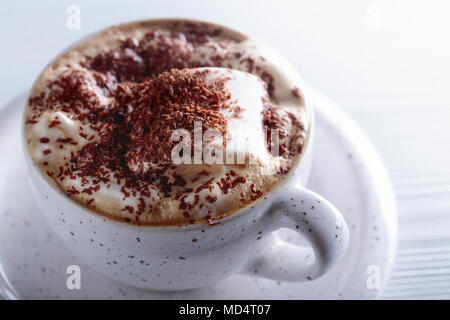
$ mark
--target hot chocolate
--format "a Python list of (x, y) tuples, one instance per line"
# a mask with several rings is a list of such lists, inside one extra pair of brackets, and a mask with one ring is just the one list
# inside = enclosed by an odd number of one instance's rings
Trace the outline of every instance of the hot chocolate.
[(26, 136), (30, 155), (45, 175), (71, 198), (95, 212), (119, 220), (137, 224), (168, 225), (209, 221), (231, 214), (253, 202), (275, 187), (297, 164), (307, 139), (310, 119), (295, 71), (274, 52), (231, 30), (205, 23), (160, 20), (127, 24), (115, 27), (88, 39), (65, 52), (39, 76), (31, 93), (26, 113)]

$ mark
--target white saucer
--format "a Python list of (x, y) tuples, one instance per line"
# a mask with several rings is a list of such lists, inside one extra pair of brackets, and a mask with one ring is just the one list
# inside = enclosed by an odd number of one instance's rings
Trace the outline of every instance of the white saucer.
[[(66, 251), (59, 239), (52, 235), (33, 198), (27, 182), (26, 171), (21, 142), (20, 124), (25, 101), (25, 94), (0, 109), (0, 144), (1, 148), (0, 169), (0, 294), (8, 298), (44, 299), (258, 299), (370, 299), (378, 296), (382, 288), (367, 284), (368, 279), (373, 280), (380, 273), (381, 287), (385, 284), (392, 265), (397, 239), (397, 214), (390, 180), (378, 155), (364, 134), (342, 110), (311, 88), (310, 93), (316, 110), (317, 128), (314, 158), (309, 187), (327, 198), (339, 208), (345, 217), (350, 228), (350, 246), (343, 260), (328, 274), (316, 281), (305, 283), (285, 283), (239, 275), (228, 277), (210, 288), (180, 292), (163, 292), (145, 291), (125, 286), (110, 280), (87, 267)], [(81, 290), (70, 290), (66, 288), (67, 267), (74, 264), (81, 267)], [(282, 237), (294, 242), (300, 240), (289, 231), (280, 231)]]

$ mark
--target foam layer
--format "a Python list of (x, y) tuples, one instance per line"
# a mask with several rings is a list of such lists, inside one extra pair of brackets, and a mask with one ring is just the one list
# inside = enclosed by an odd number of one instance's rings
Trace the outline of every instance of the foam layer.
[[(193, 223), (230, 214), (256, 200), (277, 185), (299, 160), (308, 129), (309, 121), (297, 74), (278, 54), (231, 31), (209, 25), (182, 24), (178, 21), (161, 21), (156, 23), (139, 23), (115, 27), (82, 43), (66, 52), (41, 74), (31, 93), (26, 115), (26, 134), (31, 156), (45, 174), (72, 198), (95, 211), (113, 218), (139, 224), (170, 224)], [(185, 129), (192, 139), (192, 155), (190, 163), (174, 163), (171, 151), (179, 141), (170, 141), (161, 131), (170, 133), (175, 129)], [(194, 123), (193, 119), (203, 120), (200, 131), (202, 138), (201, 151), (214, 149), (215, 162), (208, 162), (203, 152), (197, 162), (194, 156), (199, 146), (194, 143)], [(280, 145), (275, 150), (270, 143), (274, 143), (269, 130), (278, 130)], [(219, 133), (205, 139), (205, 132), (209, 128)], [(223, 163), (218, 163), (217, 151), (223, 151)], [(181, 101), (177, 89), (186, 96)], [(189, 92), (182, 91), (189, 86)], [(167, 73), (172, 68), (179, 69)]]

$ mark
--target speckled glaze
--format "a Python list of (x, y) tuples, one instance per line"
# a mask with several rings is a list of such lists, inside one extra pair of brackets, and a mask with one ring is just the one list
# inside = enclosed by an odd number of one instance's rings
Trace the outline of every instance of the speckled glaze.
[[(397, 234), (397, 216), (391, 183), (380, 157), (360, 128), (334, 103), (312, 88), (308, 88), (316, 113), (314, 158), (307, 186), (331, 200), (342, 213), (348, 225), (351, 240), (344, 256), (336, 266), (319, 279), (300, 283), (266, 279), (237, 273), (221, 280), (212, 286), (200, 289), (183, 291), (164, 291), (144, 290), (113, 281), (83, 263), (81, 259), (73, 255), (51, 229), (38, 206), (30, 188), (27, 177), (29, 175), (22, 150), (21, 135), (22, 108), (26, 99), (25, 93), (0, 109), (0, 143), (7, 157), (0, 157), (0, 204), (0, 298), (15, 299), (180, 299), (369, 299), (379, 297), (390, 273), (395, 253)], [(297, 251), (305, 245), (303, 239), (292, 230), (282, 229), (275, 233), (283, 245), (294, 244)], [(67, 276), (66, 269), (71, 265), (79, 265), (81, 272), (81, 289), (69, 290), (66, 285)], [(377, 288), (367, 287), (368, 267), (379, 266), (381, 274), (381, 286)], [(286, 269), (293, 264), (289, 255), (278, 255), (278, 262)], [(264, 239), (272, 240), (266, 234), (258, 243)]]
[[(317, 194), (304, 188), (311, 168), (314, 125), (312, 121), (309, 141), (302, 159), (287, 181), (274, 189), (269, 194), (231, 216), (215, 221), (215, 225), (204, 224), (181, 226), (137, 226), (111, 220), (92, 212), (76, 203), (47, 180), (28, 154), (24, 138), (23, 141), (31, 188), (41, 209), (55, 233), (61, 237), (68, 249), (90, 266), (114, 280), (136, 287), (160, 290), (184, 290), (209, 286), (222, 278), (237, 272), (248, 273), (264, 278), (296, 282), (309, 281), (322, 276), (340, 260), (348, 246), (348, 229), (343, 217), (333, 205)], [(269, 235), (280, 228), (289, 228), (301, 234), (311, 246), (313, 252), (275, 240)], [(287, 254), (295, 258), (287, 265), (283, 265), (279, 257)]]

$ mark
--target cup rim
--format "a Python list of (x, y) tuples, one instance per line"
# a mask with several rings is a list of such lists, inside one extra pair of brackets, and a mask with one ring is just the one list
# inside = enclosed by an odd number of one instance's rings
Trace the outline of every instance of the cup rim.
[[(299, 168), (306, 154), (311, 152), (310, 144), (312, 143), (314, 134), (315, 118), (313, 107), (303, 79), (298, 75), (299, 84), (298, 88), (301, 92), (307, 114), (309, 119), (307, 134), (303, 146), (302, 153), (295, 162), (293, 167), (284, 176), (272, 189), (253, 201), (231, 213), (221, 216), (212, 218), (214, 223), (210, 225), (203, 220), (199, 223), (187, 224), (160, 225), (146, 224), (139, 225), (115, 219), (111, 217), (97, 212), (84, 206), (77, 201), (71, 198), (46, 176), (32, 158), (26, 141), (25, 122), (24, 120), (28, 102), (34, 87), (35, 81), (27, 96), (22, 118), (22, 141), (27, 164), (38, 174), (39, 178), (44, 180), (57, 195), (77, 206), (95, 218), (118, 226), (122, 228), (126, 227), (134, 229), (145, 230), (171, 231), (194, 230), (220, 225), (238, 218), (247, 211), (259, 205), (264, 201), (266, 201), (267, 195), (276, 193), (289, 183)], [(190, 22), (210, 25), (212, 27), (223, 28), (247, 40), (252, 38), (233, 28), (203, 20), (184, 18), (156, 18), (154, 19), (144, 19), (117, 24), (110, 26), (89, 34), (72, 44), (63, 50), (45, 66), (36, 79), (61, 56), (79, 44), (112, 28), (143, 23), (152, 23), (171, 22), (178, 21), (183, 23)]]

